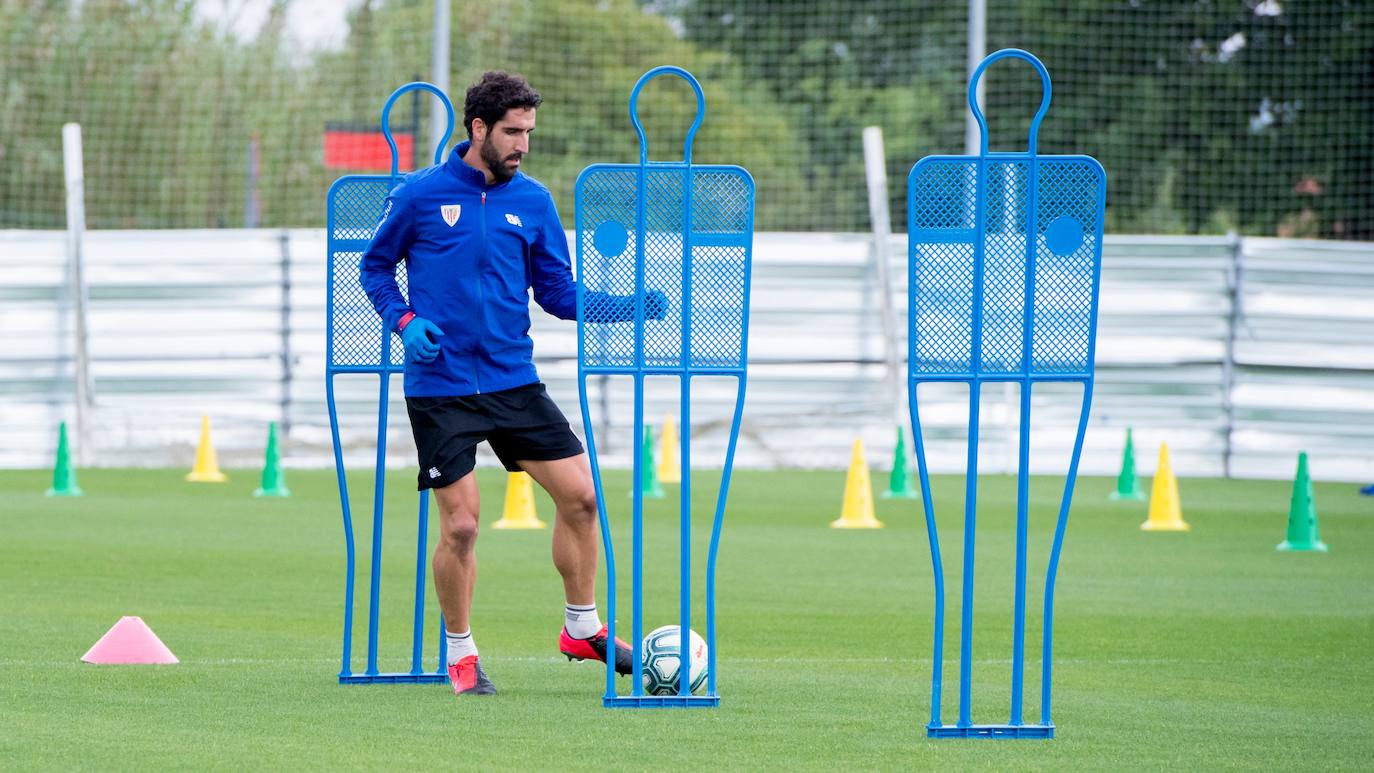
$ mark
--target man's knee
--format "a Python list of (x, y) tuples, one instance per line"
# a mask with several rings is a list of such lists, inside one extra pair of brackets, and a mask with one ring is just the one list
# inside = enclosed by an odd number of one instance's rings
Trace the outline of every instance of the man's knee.
[(461, 548), (470, 546), (476, 540), (479, 528), (476, 513), (465, 511), (458, 511), (444, 514), (441, 527), (440, 539), (447, 544)]
[(581, 524), (593, 523), (598, 518), (598, 506), (594, 488), (589, 484), (584, 488), (580, 488), (567, 496), (560, 508), (560, 512), (575, 522)]

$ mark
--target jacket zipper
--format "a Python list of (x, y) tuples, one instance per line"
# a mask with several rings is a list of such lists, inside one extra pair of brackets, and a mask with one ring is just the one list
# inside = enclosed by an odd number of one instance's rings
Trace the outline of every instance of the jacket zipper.
[(479, 325), (476, 356), (479, 358), (474, 369), (474, 383), (477, 394), (481, 394), (480, 373), (481, 366), (480, 359), (483, 348), (483, 334), (485, 327), (485, 302), (483, 288), (483, 277), (482, 273), (487, 251), (486, 204), (487, 195), (485, 189), (481, 194), (481, 208), (479, 214), (481, 233), (481, 244), (477, 264), (477, 278)]

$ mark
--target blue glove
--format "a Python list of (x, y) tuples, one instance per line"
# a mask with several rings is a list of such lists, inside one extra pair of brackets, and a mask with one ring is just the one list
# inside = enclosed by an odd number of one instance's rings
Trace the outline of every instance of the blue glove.
[(421, 363), (428, 363), (434, 361), (438, 356), (440, 349), (437, 339), (445, 334), (434, 324), (420, 317), (413, 317), (400, 334), (404, 345), (407, 361)]
[[(586, 321), (592, 323), (611, 323), (635, 320), (635, 295), (611, 295), (600, 292), (589, 292), (585, 299)], [(667, 296), (662, 292), (655, 289), (645, 292), (644, 301), (645, 320), (663, 320), (669, 308)]]
[(651, 290), (646, 293), (645, 304), (645, 318), (653, 320), (663, 320), (669, 308), (667, 296), (662, 292), (658, 290)]

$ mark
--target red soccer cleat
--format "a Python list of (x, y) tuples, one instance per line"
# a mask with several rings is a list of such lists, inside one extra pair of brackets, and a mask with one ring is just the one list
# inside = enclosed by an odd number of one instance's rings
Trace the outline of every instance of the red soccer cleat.
[[(594, 660), (606, 662), (608, 627), (603, 625), (601, 629), (591, 637), (586, 639), (573, 638), (564, 626), (559, 638), (559, 651), (571, 660)], [(615, 669), (618, 674), (624, 675), (632, 673), (632, 653), (629, 645), (617, 637), (615, 641)]]
[(469, 655), (448, 666), (448, 676), (455, 693), (459, 695), (496, 695), (496, 689), (481, 666), (477, 655)]

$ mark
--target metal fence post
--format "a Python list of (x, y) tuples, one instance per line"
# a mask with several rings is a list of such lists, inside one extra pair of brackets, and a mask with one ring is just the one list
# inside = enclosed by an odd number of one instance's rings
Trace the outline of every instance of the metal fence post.
[(1223, 474), (1228, 479), (1232, 477), (1233, 439), (1235, 420), (1235, 409), (1233, 395), (1235, 380), (1235, 349), (1238, 330), (1243, 318), (1243, 289), (1244, 239), (1232, 232), (1231, 261), (1227, 271), (1227, 293), (1230, 306), (1222, 365), (1222, 405), (1225, 423), (1224, 427), (1222, 456)]
[(281, 294), (280, 317), (280, 345), (281, 371), (280, 426), (283, 443), (289, 438), (291, 427), (291, 414), (293, 363), (290, 332), (291, 312), (291, 255), (289, 230), (283, 229), (277, 234), (280, 253), (280, 290)]
[(74, 329), (73, 370), (76, 448), (75, 456), (79, 466), (89, 463), (90, 413), (94, 405), (94, 389), (89, 370), (87, 311), (88, 296), (84, 275), (84, 235), (86, 223), (84, 207), (84, 168), (81, 125), (77, 123), (66, 123), (62, 130), (66, 204), (68, 274), (75, 321)]

